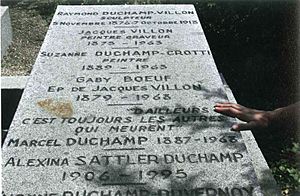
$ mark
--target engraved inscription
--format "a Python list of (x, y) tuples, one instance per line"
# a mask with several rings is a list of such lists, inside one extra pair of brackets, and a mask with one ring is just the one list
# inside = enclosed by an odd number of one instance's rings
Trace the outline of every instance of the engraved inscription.
[(227, 100), (214, 60), (193, 5), (170, 5), (58, 6), (36, 61), (30, 82), (23, 94), (23, 98), (3, 147), (3, 196), (197, 196), (261, 196), (261, 191), (257, 182), (254, 170), (242, 137), (239, 133), (231, 132), (232, 119), (213, 112), (213, 105), (217, 102)]

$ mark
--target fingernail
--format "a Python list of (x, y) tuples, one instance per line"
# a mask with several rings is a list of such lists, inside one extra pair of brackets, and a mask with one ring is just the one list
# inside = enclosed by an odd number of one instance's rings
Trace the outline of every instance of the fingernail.
[(233, 131), (234, 130), (237, 130), (238, 128), (238, 126), (236, 124), (232, 126)]

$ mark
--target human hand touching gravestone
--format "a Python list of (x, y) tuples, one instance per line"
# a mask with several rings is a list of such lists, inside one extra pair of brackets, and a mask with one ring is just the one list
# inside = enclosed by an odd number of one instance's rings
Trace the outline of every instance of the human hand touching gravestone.
[[(3, 196), (27, 196), (31, 195), (52, 196), (221, 196), (249, 196), (278, 195), (277, 193), (263, 194), (272, 187), (264, 190), (254, 162), (241, 133), (230, 131), (232, 120), (220, 114), (216, 114), (212, 109), (215, 102), (224, 102), (228, 100), (220, 77), (195, 9), (193, 5), (150, 5), (144, 6), (132, 5), (117, 5), (113, 6), (58, 6), (31, 74), (3, 147), (2, 168)], [(264, 177), (268, 167), (264, 167)]]
[(297, 122), (299, 118), (300, 108), (300, 102), (271, 111), (267, 111), (259, 110), (248, 108), (238, 104), (232, 103), (218, 103), (214, 106), (214, 110), (219, 113), (232, 117), (235, 117), (241, 120), (247, 122), (245, 123), (234, 124), (231, 128), (235, 131), (248, 130), (258, 128), (272, 128), (270, 127), (278, 128), (282, 127), (287, 128), (288, 126), (295, 129), (298, 124)]

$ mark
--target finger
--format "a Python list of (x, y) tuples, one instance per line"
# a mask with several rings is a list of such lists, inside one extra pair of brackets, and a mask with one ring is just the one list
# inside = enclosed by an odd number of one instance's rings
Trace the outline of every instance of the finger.
[(241, 116), (241, 112), (238, 110), (234, 108), (230, 107), (217, 107), (213, 110), (216, 112), (232, 117), (235, 117), (239, 118)]
[(243, 107), (241, 105), (233, 103), (218, 103), (213, 107), (231, 107), (239, 110)]
[(215, 104), (217, 105), (230, 104), (232, 103), (230, 102), (219, 102), (217, 103)]
[(217, 103), (216, 102), (215, 107), (223, 107), (232, 103), (227, 102), (223, 102), (221, 103)]
[(232, 130), (234, 131), (237, 131), (250, 130), (257, 127), (258, 126), (256, 122), (252, 121), (248, 123), (245, 123), (235, 124), (232, 126)]

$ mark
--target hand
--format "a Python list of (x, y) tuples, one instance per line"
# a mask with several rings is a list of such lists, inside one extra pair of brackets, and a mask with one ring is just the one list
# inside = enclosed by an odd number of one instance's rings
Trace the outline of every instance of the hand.
[(255, 128), (266, 128), (271, 125), (270, 124), (272, 116), (272, 113), (268, 111), (257, 110), (245, 107), (238, 104), (232, 103), (217, 103), (214, 107), (214, 111), (231, 117), (235, 117), (241, 120), (247, 122), (245, 123), (234, 124), (232, 127), (232, 130), (237, 131), (254, 129)]

